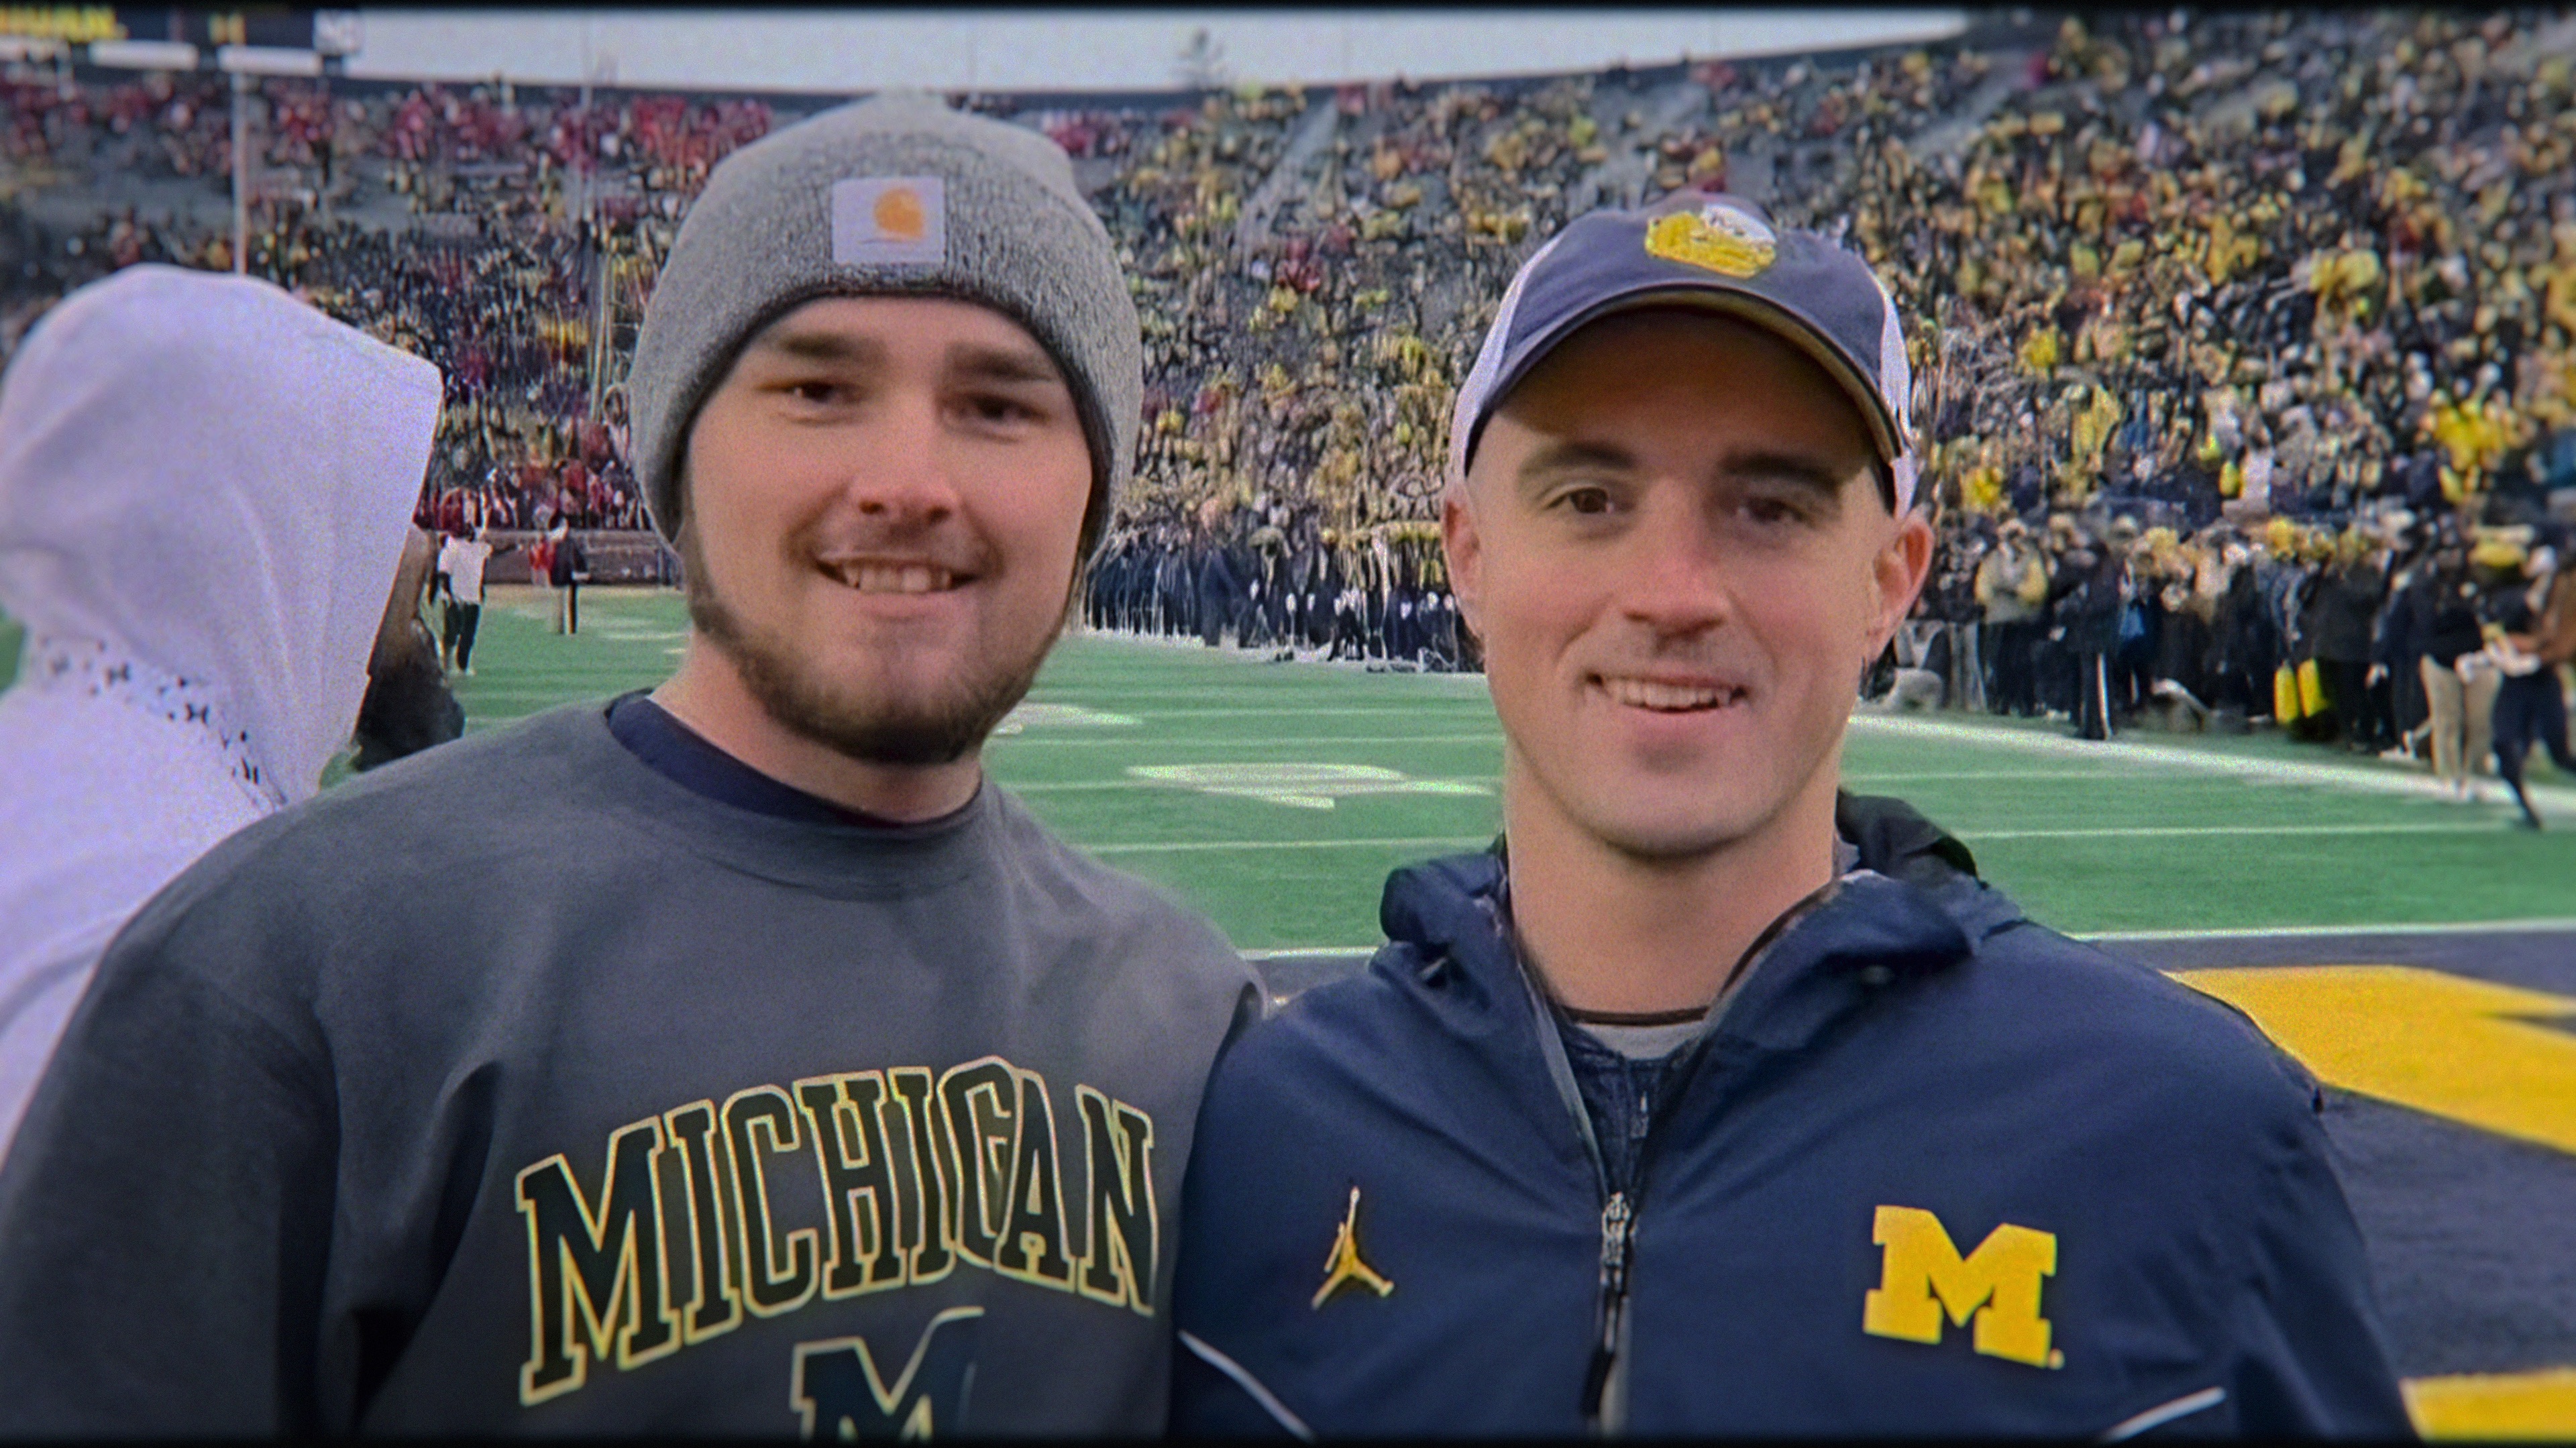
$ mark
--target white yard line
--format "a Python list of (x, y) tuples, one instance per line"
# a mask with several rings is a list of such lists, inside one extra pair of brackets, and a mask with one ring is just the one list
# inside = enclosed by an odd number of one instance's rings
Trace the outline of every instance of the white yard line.
[[(1034, 685), (1029, 696), (1032, 701), (1100, 704), (1109, 707), (1141, 699), (1169, 698), (1186, 701), (1233, 698), (1267, 699), (1280, 697), (1282, 687), (1278, 683), (1208, 680), (1186, 685), (1143, 684), (1132, 687), (1090, 682)], [(1363, 694), (1339, 693), (1338, 697), (1422, 702), (1490, 705), (1490, 697), (1482, 692), (1439, 691), (1431, 694), (1383, 691)]]
[[(2117, 740), (2099, 742), (1949, 720), (1855, 714), (1849, 722), (1857, 732), (1999, 748), (2047, 757), (2150, 771), (2185, 771), (2210, 776), (2439, 800), (2445, 798), (2442, 785), (2429, 774), (2375, 769), (2338, 761), (2301, 761), (2243, 757), (2184, 747)], [(1401, 715), (1415, 712), (1415, 705), (1299, 708), (1209, 708), (1147, 711), (1151, 719)], [(2100, 769), (2063, 771), (1855, 772), (1845, 777), (1847, 784), (1905, 783), (1992, 778), (2069, 779), (2124, 777)], [(1473, 735), (1375, 736), (1332, 739), (1235, 741), (1264, 748), (1303, 744), (1446, 744), (1501, 741), (1500, 732)], [(2537, 783), (2530, 788), (2534, 803), (2546, 817), (2576, 819), (2576, 787)], [(1419, 675), (1402, 677), (1436, 680), (1449, 698), (1424, 702), (1484, 702), (1488, 697), (1480, 675)], [(2500, 780), (2480, 778), (2488, 802), (2510, 806), (2510, 794)], [(1028, 740), (1019, 743), (1107, 745), (1111, 740)], [(1208, 693), (1256, 686), (1210, 683)], [(1174, 691), (1205, 698), (1199, 691)]]
[[(2177, 747), (2118, 741), (2086, 741), (2033, 732), (1924, 719), (1855, 714), (1849, 723), (1856, 732), (1970, 744), (2059, 758), (2163, 766), (2270, 783), (2313, 785), (2350, 791), (2443, 799), (2443, 785), (2430, 774), (2381, 770), (2340, 763), (2259, 759)], [(2576, 788), (2559, 785), (2532, 785), (2534, 805), (2546, 816), (2576, 818)], [(2510, 804), (2510, 793), (2499, 779), (2479, 779), (2489, 801)]]
[(1437, 708), (1452, 704), (1475, 704), (1479, 701), (1427, 701), (1390, 706), (1200, 708), (1135, 710), (1131, 704), (1128, 709), (1146, 720), (1239, 717), (1420, 716), (1426, 708)]
[(2258, 929), (2213, 929), (2098, 932), (2079, 937), (2091, 941), (2165, 941), (2239, 939), (2250, 940), (2465, 933), (2576, 933), (2576, 918), (2541, 918), (2526, 920), (2508, 920), (2449, 923), (2398, 923), (2281, 927)]
[[(1193, 786), (1160, 779), (1135, 778), (1131, 779), (1069, 781), (1044, 781), (1022, 784), (1004, 780), (996, 781), (1012, 795), (1146, 789), (1191, 791)], [(1381, 793), (1404, 793), (1402, 786), (1427, 784), (1446, 785), (1467, 785), (1490, 790), (1497, 782), (1490, 776), (1470, 776), (1450, 778), (1407, 776)], [(1462, 795), (1450, 795), (1457, 798), (1469, 797)], [(1491, 796), (1477, 795), (1481, 800)], [(1212, 792), (1226, 793), (1221, 789)]]
[[(1868, 773), (1846, 774), (1842, 781), (1849, 786), (1900, 783), (2080, 779), (2169, 779), (2170, 775), (2150, 770), (2100, 770), (2096, 769), (2044, 770), (1990, 770)], [(1014, 794), (1081, 792), (1167, 787), (1155, 781), (1135, 779), (1110, 779), (1106, 780), (1018, 782), (998, 781)], [(1411, 781), (1496, 786), (1499, 776), (1482, 775), (1419, 779)]]
[[(2489, 819), (2475, 822), (2424, 822), (2219, 826), (2133, 827), (1952, 831), (1957, 838), (1970, 842), (2069, 839), (2092, 839), (2239, 836), (2308, 836), (2469, 833), (2499, 835), (2512, 829), (2505, 821)], [(1086, 844), (1080, 847), (1094, 854), (1221, 852), (1380, 848), (1477, 847), (1489, 842), (1491, 835), (1466, 837), (1400, 837), (1291, 840), (1245, 840)]]
[(1846, 785), (1953, 781), (2150, 779), (2171, 782), (2171, 771), (2152, 769), (2071, 769), (1863, 772), (1845, 772), (1840, 781)]
[(2155, 826), (2049, 829), (1951, 830), (1958, 839), (1970, 842), (2028, 840), (2253, 836), (2313, 836), (2457, 833), (2499, 835), (2513, 828), (2507, 821), (2492, 818), (2476, 821), (2194, 826)]
[(1364, 848), (1445, 849), (1476, 849), (1491, 843), (1491, 833), (1473, 836), (1327, 839), (1317, 840), (1253, 840), (1107, 844), (1080, 846), (1087, 853), (1101, 855), (1168, 853), (1322, 850)]
[(1082, 738), (1025, 734), (994, 738), (988, 747), (1023, 747), (1033, 745), (1068, 747), (1122, 747), (1160, 751), (1175, 749), (1301, 748), (1346, 745), (1391, 745), (1482, 743), (1501, 744), (1503, 736), (1498, 732), (1448, 735), (1286, 737), (1236, 740), (1216, 739), (1192, 740), (1155, 739), (1134, 736)]

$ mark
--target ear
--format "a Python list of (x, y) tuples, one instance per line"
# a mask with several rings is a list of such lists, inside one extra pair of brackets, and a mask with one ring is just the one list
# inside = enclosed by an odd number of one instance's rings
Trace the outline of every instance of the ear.
[(1472, 636), (1482, 641), (1481, 613), (1482, 605), (1481, 541), (1465, 483), (1454, 483), (1444, 491), (1442, 509), (1442, 537), (1452, 592), (1461, 621)]
[(1873, 610), (1863, 667), (1876, 660), (1887, 647), (1909, 612), (1927, 577), (1935, 542), (1932, 528), (1919, 512), (1911, 510), (1895, 524), (1894, 532), (1872, 559)]

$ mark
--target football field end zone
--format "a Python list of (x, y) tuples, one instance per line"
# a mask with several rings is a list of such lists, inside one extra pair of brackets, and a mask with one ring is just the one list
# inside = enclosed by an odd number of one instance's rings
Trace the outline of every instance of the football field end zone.
[(2466, 1374), (2408, 1379), (2402, 1385), (2418, 1429), (2426, 1438), (2448, 1440), (2576, 1440), (2576, 1367), (2510, 1374)]
[(2328, 1127), (2372, 1252), (2382, 1307), (2418, 1428), (2430, 1438), (2576, 1438), (2576, 1235), (2566, 1230), (2576, 1177), (2576, 920), (2487, 921), (2468, 927), (2338, 927), (2242, 933), (2130, 932), (2096, 941), (2241, 1007), (2329, 1088)]
[[(2576, 1358), (2565, 1365), (2527, 1366), (2532, 1323), (2546, 1320), (2542, 1351), (2576, 1343), (2576, 1296), (2557, 1287), (2576, 1278), (2576, 1237), (2545, 1229), (2554, 1185), (2576, 1173), (2576, 1163), (2534, 1143), (2481, 1129), (2441, 1101), (2410, 1102), (2409, 1062), (2393, 1059), (2380, 1067), (2391, 1079), (2347, 1084), (2348, 1062), (2317, 1071), (2335, 1091), (2328, 1127), (2344, 1156), (2356, 1213), (2373, 1239), (2383, 1312), (2400, 1355), (2418, 1360), (2403, 1386), (2418, 1429), (2434, 1439), (2576, 1438)], [(2350, 986), (2332, 975), (2377, 969), (2400, 975), (2395, 984), (2439, 995), (2455, 991), (2468, 1012), (2488, 979), (2559, 988), (2559, 1004), (2576, 1013), (2576, 919), (2487, 920), (2458, 926), (2336, 925), (2253, 931), (2107, 931), (2079, 937), (2163, 970), (2208, 978), (2241, 971), (2250, 977), (2317, 972), (2329, 989)], [(1246, 951), (1275, 1002), (1364, 968), (1369, 949)], [(2525, 1067), (2533, 1046), (2576, 1060), (2576, 1040), (2559, 1040), (2547, 995), (2524, 991), (2527, 1025), (2508, 1016), (2479, 1020), (2475, 1029), (2521, 1031)], [(2439, 1340), (2447, 1357), (2483, 1358), (2506, 1371), (2423, 1370), (2426, 1340)], [(2466, 1040), (2455, 1012), (2451, 1039), (2432, 1042), (2426, 1055), (2483, 1058), (2480, 1043)], [(2542, 1221), (2537, 1232), (2529, 1221), (2494, 1222), (2493, 1191), (2521, 1180), (2538, 1189), (2515, 1192), (2502, 1215)], [(2255, 1012), (2276, 1036), (2297, 1036), (2274, 1012)], [(2485, 1196), (2454, 1202), (2454, 1183), (2468, 1177)], [(2485, 1280), (2448, 1260), (2453, 1256), (2485, 1266)], [(2451, 1248), (2426, 1257), (2419, 1249), (2429, 1240)], [(2325, 964), (2358, 959), (2388, 963), (2379, 967)], [(2461, 979), (2434, 980), (2444, 966)]]

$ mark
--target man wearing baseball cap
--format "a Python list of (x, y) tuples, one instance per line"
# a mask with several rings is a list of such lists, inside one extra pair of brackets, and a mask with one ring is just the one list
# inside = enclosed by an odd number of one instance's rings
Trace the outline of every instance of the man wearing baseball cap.
[(1519, 271), (1457, 401), (1444, 533), (1461, 613), (1480, 639), (1505, 740), (1504, 837), (1493, 850), (1396, 871), (1380, 912), (1389, 939), (1362, 976), (1310, 991), (1235, 1043), (1211, 1080), (1185, 1196), (1174, 1422), (1182, 1431), (1315, 1434), (2122, 1435), (2150, 1430), (2405, 1435), (2410, 1428), (2376, 1325), (2361, 1243), (2328, 1157), (2313, 1086), (2236, 1012), (2031, 923), (1919, 816), (1838, 796), (1840, 745), (1857, 686), (1925, 579), (1933, 537), (1914, 507), (1906, 354), (1892, 303), (1860, 258), (1725, 195), (1687, 194), (1576, 219)]
[(1142, 391), (1139, 327), (1110, 242), (1058, 149), (1035, 132), (897, 97), (830, 112), (737, 151), (713, 171), (658, 278), (631, 378), (638, 468), (657, 525), (685, 556), (692, 631), (676, 675), (654, 692), (564, 708), (403, 761), (235, 836), (148, 905), (108, 953), (0, 1178), (0, 1436), (703, 1433), (848, 1437), (1151, 1431), (1165, 1419), (1175, 1199), (1208, 1064), (1256, 997), (1249, 974), (1209, 923), (1063, 846), (981, 775), (979, 745), (1032, 683), (1130, 459)]

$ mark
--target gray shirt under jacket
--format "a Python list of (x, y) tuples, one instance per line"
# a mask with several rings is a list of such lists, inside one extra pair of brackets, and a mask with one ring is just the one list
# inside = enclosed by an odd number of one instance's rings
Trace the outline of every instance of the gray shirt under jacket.
[(565, 708), (403, 761), (239, 832), (148, 903), (109, 950), (0, 1174), (0, 1435), (697, 1432), (742, 1435), (1155, 1432), (1164, 1422), (1177, 1199), (1204, 1079), (1229, 1031), (1259, 1008), (1249, 971), (1207, 921), (1063, 845), (989, 783), (966, 810), (924, 826), (872, 828), (782, 820), (701, 797), (633, 756), (592, 704)]

